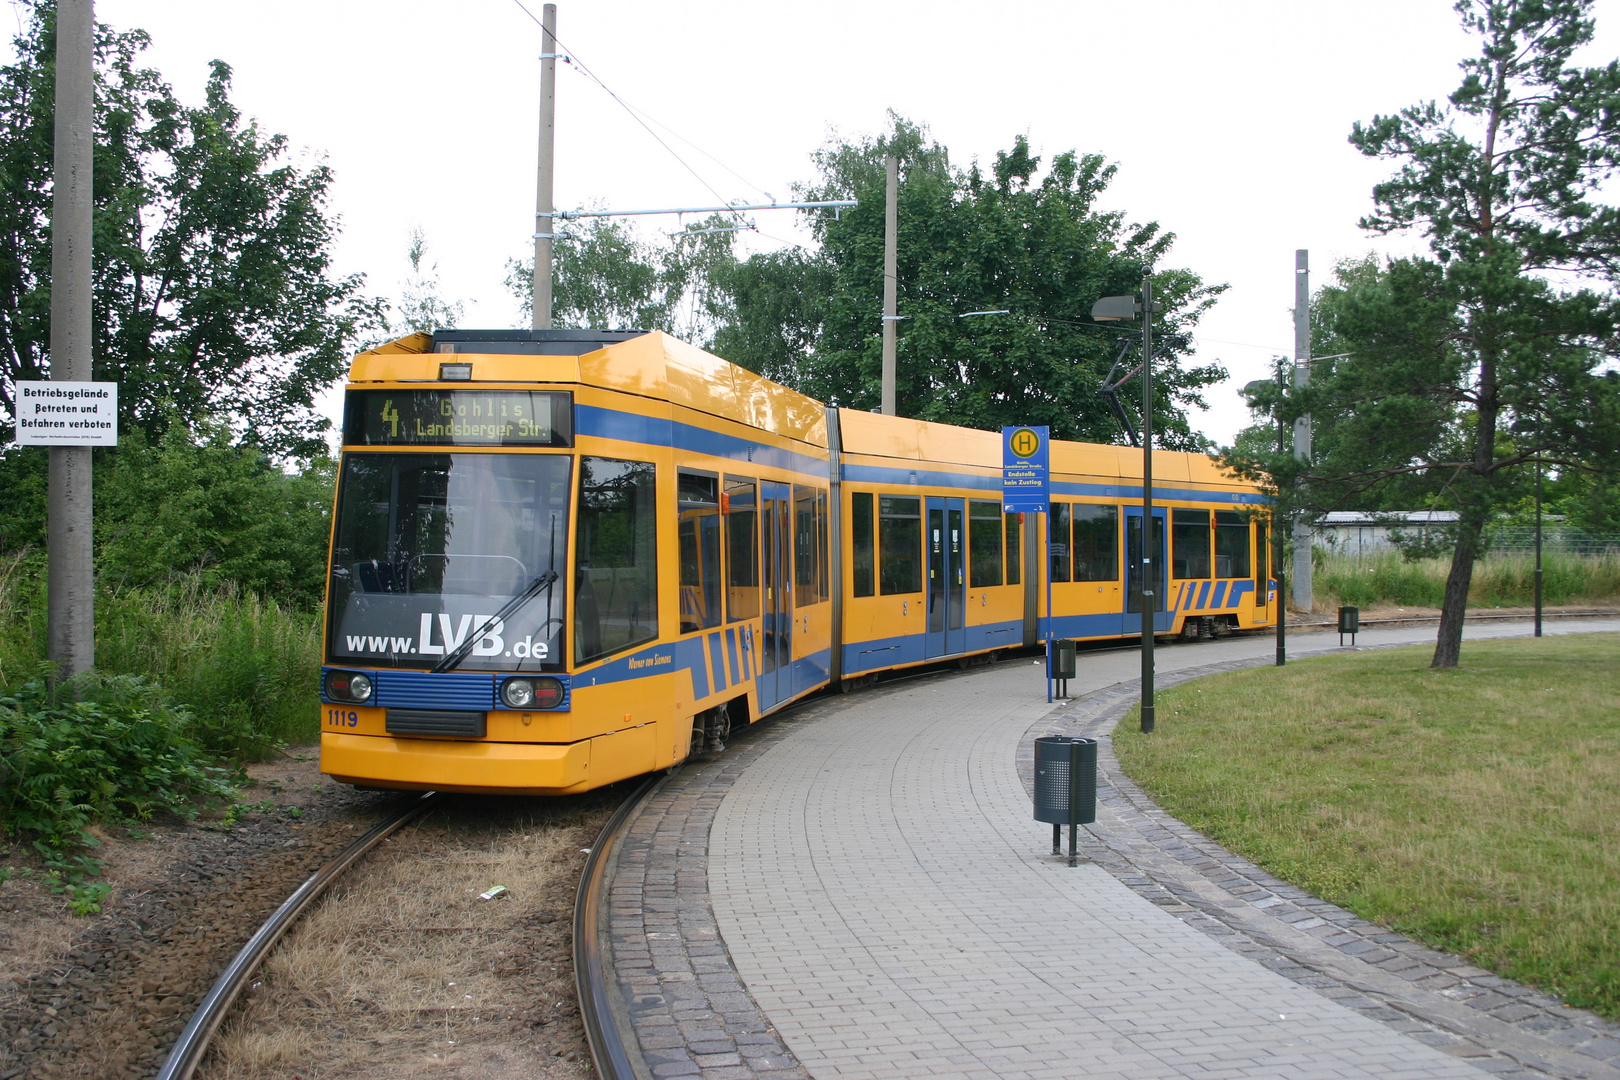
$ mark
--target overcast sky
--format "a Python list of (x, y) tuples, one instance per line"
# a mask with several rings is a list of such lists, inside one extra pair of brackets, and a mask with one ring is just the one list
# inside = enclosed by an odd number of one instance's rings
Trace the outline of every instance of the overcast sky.
[[(881, 132), (888, 108), (926, 125), (958, 164), (991, 159), (1021, 133), (1045, 156), (1071, 149), (1103, 155), (1120, 167), (1103, 207), (1159, 223), (1179, 237), (1169, 262), (1231, 286), (1198, 333), (1198, 359), (1220, 359), (1232, 374), (1193, 425), (1223, 443), (1248, 421), (1234, 388), (1266, 374), (1269, 356), (1291, 353), (1294, 249), (1309, 248), (1315, 286), (1341, 257), (1410, 249), (1414, 241), (1376, 241), (1355, 226), (1387, 164), (1362, 158), (1345, 140), (1353, 122), (1450, 92), (1469, 46), (1448, 0), (1005, 0), (999, 5), (948, 1), (830, 0), (817, 5), (699, 0), (561, 0), (557, 38), (621, 98), (669, 127), (678, 161), (598, 85), (565, 64), (558, 71), (556, 194), (558, 207), (647, 208), (790, 198), (792, 183), (813, 178), (809, 154), (832, 134), (855, 137)], [(326, 159), (334, 171), (333, 208), (342, 217), (339, 270), (366, 272), (373, 293), (398, 296), (411, 228), (424, 228), (446, 298), (466, 301), (465, 326), (517, 326), (518, 309), (502, 285), (507, 259), (527, 253), (533, 222), (540, 28), (514, 0), (231, 0), (95, 0), (99, 21), (151, 33), (147, 63), (161, 70), (184, 99), (198, 101), (212, 58), (235, 68), (235, 102), (266, 130), (286, 134), (301, 157)], [(1598, 0), (1598, 40), (1584, 60), (1604, 63), (1620, 52), (1620, 0)], [(800, 238), (789, 211), (754, 214), (765, 237), (746, 236), (757, 250)], [(648, 219), (649, 228), (675, 229), (674, 219)], [(538, 17), (542, 0), (523, 0)]]

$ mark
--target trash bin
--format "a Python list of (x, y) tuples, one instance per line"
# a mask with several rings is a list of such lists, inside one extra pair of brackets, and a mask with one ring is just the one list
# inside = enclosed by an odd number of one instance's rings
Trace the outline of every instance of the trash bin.
[(1051, 682), (1057, 682), (1056, 697), (1067, 697), (1067, 681), (1075, 677), (1076, 667), (1076, 641), (1061, 639), (1048, 642), (1048, 660), (1049, 700), (1051, 700)]
[(1076, 663), (1077, 643), (1073, 640), (1061, 639), (1054, 642), (1050, 655), (1051, 670), (1048, 677), (1057, 680), (1072, 680), (1076, 674)]
[(1355, 636), (1359, 631), (1359, 608), (1354, 606), (1341, 606), (1338, 610), (1338, 629), (1341, 647), (1343, 643), (1343, 639), (1346, 634), (1351, 636), (1353, 646), (1355, 642)]
[(1061, 854), (1061, 828), (1064, 823), (1070, 825), (1069, 856), (1071, 865), (1075, 863), (1077, 850), (1077, 826), (1096, 821), (1096, 777), (1098, 745), (1095, 739), (1060, 736), (1046, 736), (1035, 739), (1034, 782), (1034, 819), (1053, 825), (1053, 855)]

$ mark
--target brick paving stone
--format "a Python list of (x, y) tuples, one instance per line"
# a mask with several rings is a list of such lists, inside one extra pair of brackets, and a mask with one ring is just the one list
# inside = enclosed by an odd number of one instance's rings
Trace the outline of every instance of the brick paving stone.
[[(1553, 1025), (1555, 1001), (1368, 923), (1268, 874), (1166, 815), (1118, 772), (1107, 733), (1134, 700), (1134, 651), (1085, 655), (1079, 697), (1048, 709), (1027, 658), (984, 670), (891, 684), (852, 697), (828, 697), (739, 733), (724, 757), (687, 764), (641, 809), (615, 853), (602, 942), (626, 1001), (647, 978), (643, 961), (696, 979), (685, 999), (663, 981), (629, 1013), (633, 1036), (661, 1042), (678, 1029), (693, 1055), (722, 1041), (739, 1063), (701, 1070), (715, 1080), (831, 1078), (1073, 1076), (1104, 1077), (1451, 1078), (1620, 1077), (1612, 1064), (1620, 1031), (1584, 1014)], [(1032, 738), (1044, 734), (1087, 734), (1100, 739), (1099, 821), (1081, 834), (1082, 867), (1047, 855), (1048, 829), (1028, 820)], [(1251, 637), (1161, 651), (1160, 685), (1269, 659), (1270, 643)], [(1508, 1009), (1531, 1009), (1525, 1020), (1503, 1021)]]

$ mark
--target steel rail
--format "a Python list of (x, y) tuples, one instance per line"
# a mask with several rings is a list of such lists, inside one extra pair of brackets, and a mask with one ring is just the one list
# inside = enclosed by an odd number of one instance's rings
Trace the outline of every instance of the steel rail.
[(651, 774), (620, 806), (603, 828), (584, 865), (576, 897), (573, 933), (574, 972), (582, 1022), (597, 1076), (603, 1080), (637, 1080), (638, 1074), (616, 1018), (598, 940), (604, 886), (611, 851), (628, 819), (670, 774)]
[(438, 794), (429, 791), (364, 833), (290, 895), (267, 920), (218, 977), (169, 1054), (154, 1080), (189, 1080), (244, 983), (299, 916), (354, 863), (382, 841), (432, 806)]

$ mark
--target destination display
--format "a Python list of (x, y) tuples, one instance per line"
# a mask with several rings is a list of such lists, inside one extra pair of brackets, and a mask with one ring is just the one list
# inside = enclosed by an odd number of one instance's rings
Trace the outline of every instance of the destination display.
[(572, 394), (557, 391), (440, 389), (350, 391), (346, 402), (343, 440), (345, 445), (384, 446), (519, 446), (566, 447), (572, 445)]

